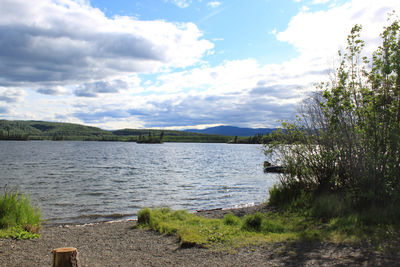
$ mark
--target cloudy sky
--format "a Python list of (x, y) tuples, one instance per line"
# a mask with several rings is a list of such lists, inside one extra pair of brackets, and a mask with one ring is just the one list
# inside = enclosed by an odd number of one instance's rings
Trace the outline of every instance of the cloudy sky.
[(326, 80), (337, 59), (336, 52), (345, 46), (346, 37), (353, 25), (357, 23), (363, 26), (362, 36), (371, 51), (378, 45), (378, 36), (387, 21), (387, 13), (393, 10), (400, 12), (400, 0), (390, 0), (179, 0), (0, 0), (0, 119), (19, 120), (37, 120), (71, 122), (111, 129), (128, 128), (159, 128), (170, 129), (201, 128), (218, 125), (231, 125), (245, 127), (276, 127), (281, 121), (295, 117), (296, 106), (316, 82)]

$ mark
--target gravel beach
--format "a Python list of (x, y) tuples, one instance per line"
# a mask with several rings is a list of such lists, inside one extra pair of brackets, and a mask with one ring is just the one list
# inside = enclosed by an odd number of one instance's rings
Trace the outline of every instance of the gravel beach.
[[(318, 243), (278, 243), (242, 248), (235, 252), (217, 252), (209, 249), (197, 248), (180, 248), (177, 237), (170, 236), (164, 236), (152, 231), (140, 230), (131, 228), (137, 221), (117, 221), (83, 225), (44, 226), (41, 230), (41, 239), (24, 240), (0, 239), (0, 266), (7, 267), (17, 266), (21, 267), (46, 266), (52, 266), (52, 250), (61, 247), (76, 247), (78, 251), (79, 262), (81, 266), (400, 266), (400, 255), (390, 255), (377, 252), (369, 246), (358, 246), (346, 244)], [(264, 211), (269, 208), (263, 205), (239, 209), (204, 211), (197, 213), (202, 216), (218, 218), (229, 212), (241, 215), (251, 212)]]

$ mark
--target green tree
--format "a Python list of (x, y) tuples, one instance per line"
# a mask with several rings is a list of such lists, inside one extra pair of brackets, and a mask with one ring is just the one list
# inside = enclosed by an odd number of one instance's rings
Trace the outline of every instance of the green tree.
[[(272, 159), (276, 158), (286, 168), (281, 187), (288, 189), (296, 188), (313, 196), (328, 192), (345, 196), (355, 208), (362, 209), (373, 206), (380, 207), (394, 206), (400, 203), (400, 45), (399, 20), (394, 20), (381, 34), (382, 43), (369, 60), (361, 55), (365, 43), (360, 38), (361, 26), (355, 25), (347, 39), (348, 43), (345, 53), (340, 52), (341, 62), (331, 82), (319, 84), (317, 91), (305, 100), (294, 123), (283, 123), (282, 130), (276, 133), (273, 139), (280, 141), (266, 146), (265, 152)], [(282, 145), (283, 141), (292, 145)]]

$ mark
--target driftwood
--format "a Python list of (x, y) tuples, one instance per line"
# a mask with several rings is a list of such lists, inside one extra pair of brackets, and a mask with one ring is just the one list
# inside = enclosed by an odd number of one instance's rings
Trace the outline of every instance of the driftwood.
[(222, 210), (222, 208), (216, 208), (212, 209), (208, 209), (196, 210), (196, 212), (204, 212), (213, 211)]
[(75, 248), (70, 247), (67, 247), (63, 248), (53, 249), (53, 267), (79, 267), (78, 260), (78, 256), (77, 249)]

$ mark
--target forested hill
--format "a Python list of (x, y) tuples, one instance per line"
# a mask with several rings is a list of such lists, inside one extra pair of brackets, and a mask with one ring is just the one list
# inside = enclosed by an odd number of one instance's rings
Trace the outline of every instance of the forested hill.
[(40, 140), (45, 139), (67, 139), (72, 140), (77, 138), (80, 139), (83, 137), (88, 138), (112, 137), (112, 132), (100, 129), (100, 128), (69, 123), (50, 122), (38, 121), (18, 121), (0, 120), (0, 136), (5, 140), (7, 136), (10, 139), (36, 139)]
[(215, 127), (212, 127), (204, 129), (195, 129), (187, 130), (185, 131), (197, 133), (212, 134), (222, 135), (229, 136), (241, 136), (246, 137), (253, 136), (261, 134), (262, 135), (266, 135), (278, 129), (276, 128), (243, 128), (231, 126), (219, 126)]
[(35, 121), (20, 121), (0, 120), (0, 140), (74, 140), (97, 141), (138, 141), (141, 137), (141, 140), (147, 140), (151, 139), (155, 140), (159, 139), (162, 132), (162, 141), (169, 142), (214, 142), (225, 143), (231, 141), (232, 138), (228, 136), (214, 135), (187, 132), (183, 131), (136, 129), (125, 129), (113, 131), (109, 131), (94, 127), (70, 123)]

